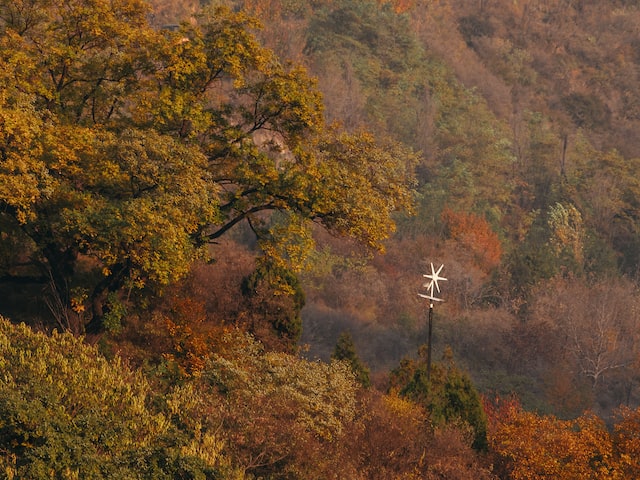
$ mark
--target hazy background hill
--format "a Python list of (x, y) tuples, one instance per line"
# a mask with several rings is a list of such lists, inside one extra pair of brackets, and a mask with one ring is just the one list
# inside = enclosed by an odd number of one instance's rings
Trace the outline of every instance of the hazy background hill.
[[(388, 242), (386, 255), (369, 257), (341, 241), (321, 236), (317, 260), (303, 276), (306, 301), (302, 342), (309, 345), (308, 356), (328, 357), (341, 331), (352, 331), (361, 357), (380, 375), (425, 341), (426, 305), (416, 297), (429, 262), (446, 264), (445, 303), (436, 309), (434, 347), (440, 353), (447, 344), (484, 390), (517, 391), (529, 406), (570, 416), (589, 406), (606, 413), (613, 405), (638, 402), (638, 319), (639, 203), (640, 47), (640, 7), (634, 1), (443, 1), (439, 2), (327, 0), (303, 2), (245, 0), (231, 3), (254, 13), (264, 24), (259, 36), (282, 57), (305, 63), (323, 91), (326, 118), (351, 130), (366, 129), (378, 136), (391, 136), (421, 152), (415, 217), (398, 218), (398, 233)], [(198, 5), (157, 1), (157, 22), (172, 23), (189, 15)]]

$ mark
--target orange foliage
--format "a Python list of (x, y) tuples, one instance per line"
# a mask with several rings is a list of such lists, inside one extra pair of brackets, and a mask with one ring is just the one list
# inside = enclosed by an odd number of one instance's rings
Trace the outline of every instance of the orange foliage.
[(625, 478), (640, 478), (640, 408), (633, 410), (623, 406), (618, 413), (620, 421), (614, 426), (614, 440), (620, 459), (621, 467), (625, 474)]
[(478, 455), (471, 447), (471, 440), (466, 430), (453, 425), (443, 426), (435, 429), (430, 425), (427, 413), (418, 405), (393, 393), (386, 396), (372, 390), (364, 393), (361, 421), (353, 425), (353, 430), (346, 438), (346, 455), (348, 459), (359, 459), (358, 469), (362, 477), (350, 477), (371, 480), (404, 479), (463, 479), (486, 480), (496, 478), (482, 464)]
[(463, 249), (471, 253), (474, 260), (481, 269), (488, 271), (495, 267), (499, 264), (502, 253), (502, 246), (497, 234), (491, 228), (485, 219), (472, 213), (456, 212), (447, 207), (442, 212), (441, 217), (447, 228), (450, 239), (454, 241)]
[(409, 10), (415, 6), (415, 0), (379, 0), (381, 4), (391, 3), (395, 12), (399, 14), (403, 13)]
[(365, 411), (369, 414), (367, 421), (360, 424), (358, 429), (350, 437), (350, 443), (354, 449), (352, 456), (359, 455), (362, 463), (361, 467), (367, 478), (375, 479), (392, 478), (414, 478), (410, 475), (425, 468), (425, 455), (431, 433), (427, 427), (426, 416), (421, 407), (395, 395), (383, 396), (373, 390), (363, 398)]
[(489, 423), (489, 432), (488, 437), (491, 449), (496, 456), (496, 466), (502, 475), (515, 480), (532, 480), (545, 478), (564, 479), (582, 479), (586, 478), (608, 480), (627, 478), (622, 470), (620, 459), (625, 457), (617, 454), (613, 441), (602, 420), (589, 412), (574, 420), (562, 420), (550, 415), (541, 416), (531, 412), (524, 411), (516, 399), (504, 400), (498, 398), (492, 402), (484, 401)]
[(189, 298), (175, 296), (171, 300), (169, 311), (163, 317), (164, 323), (169, 339), (169, 350), (162, 355), (177, 366), (181, 375), (186, 376), (196, 376), (204, 369), (207, 359), (211, 354), (215, 338), (219, 333), (207, 320), (206, 311), (202, 302)]
[(500, 423), (505, 421), (505, 419), (510, 417), (515, 412), (522, 410), (522, 406), (519, 400), (514, 394), (507, 397), (503, 397), (499, 395), (490, 398), (490, 397), (483, 395), (482, 398), (483, 406), (487, 419), (487, 424), (489, 432), (494, 431)]

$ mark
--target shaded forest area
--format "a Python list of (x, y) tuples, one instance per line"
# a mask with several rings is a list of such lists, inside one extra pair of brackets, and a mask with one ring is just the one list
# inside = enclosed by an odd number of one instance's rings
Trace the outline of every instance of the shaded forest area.
[[(625, 0), (536, 0), (524, 1), (316, 0), (124, 1), (22, 2), (0, 0), (0, 57), (6, 67), (0, 74), (0, 316), (0, 363), (5, 373), (0, 385), (0, 465), (10, 478), (382, 478), (633, 478), (640, 475), (640, 293), (638, 289), (640, 253), (640, 84), (640, 6)], [(427, 304), (419, 296), (429, 264), (444, 264), (443, 302), (434, 308), (433, 369), (427, 370)]]

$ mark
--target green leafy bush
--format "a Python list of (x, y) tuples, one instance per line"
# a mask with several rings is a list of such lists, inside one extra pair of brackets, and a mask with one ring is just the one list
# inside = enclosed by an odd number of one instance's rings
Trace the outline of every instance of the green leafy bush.
[(98, 353), (97, 349), (70, 335), (54, 333), (50, 336), (35, 332), (25, 325), (14, 325), (0, 317), (0, 446), (0, 467), (8, 478), (121, 479), (221, 478), (214, 465), (220, 458), (207, 457), (202, 451), (188, 451), (181, 432), (164, 414), (151, 408), (152, 391), (148, 382), (139, 374), (130, 370), (118, 360), (108, 361)]

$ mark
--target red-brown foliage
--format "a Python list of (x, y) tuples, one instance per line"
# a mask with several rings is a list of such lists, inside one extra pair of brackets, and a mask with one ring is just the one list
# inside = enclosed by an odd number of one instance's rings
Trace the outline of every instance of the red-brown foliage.
[(502, 246), (499, 237), (491, 228), (487, 221), (483, 218), (472, 213), (461, 212), (457, 212), (447, 207), (443, 211), (441, 217), (448, 230), (448, 236), (452, 240), (463, 250), (468, 252), (480, 268), (487, 272), (497, 266), (500, 262), (502, 254)]

